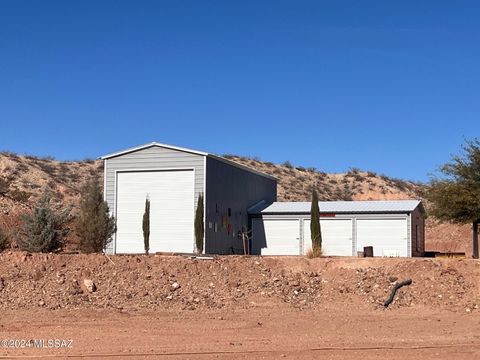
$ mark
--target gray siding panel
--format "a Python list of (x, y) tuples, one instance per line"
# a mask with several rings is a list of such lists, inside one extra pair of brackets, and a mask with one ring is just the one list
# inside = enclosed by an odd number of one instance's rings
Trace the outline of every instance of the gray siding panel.
[(237, 238), (238, 231), (249, 228), (248, 208), (263, 200), (267, 203), (276, 202), (277, 190), (276, 180), (262, 176), (228, 164), (207, 156), (206, 196), (205, 200), (206, 204), (205, 253), (230, 254), (243, 252), (242, 241)]
[[(110, 209), (111, 213), (115, 213), (115, 198), (116, 176), (116, 171), (137, 170), (175, 169), (186, 168), (193, 168), (195, 171), (195, 207), (199, 194), (204, 192), (204, 177), (205, 173), (204, 162), (204, 156), (155, 146), (147, 148), (110, 158), (106, 160), (105, 184), (106, 186), (105, 193), (105, 197)], [(107, 249), (107, 253), (113, 253), (113, 241)]]

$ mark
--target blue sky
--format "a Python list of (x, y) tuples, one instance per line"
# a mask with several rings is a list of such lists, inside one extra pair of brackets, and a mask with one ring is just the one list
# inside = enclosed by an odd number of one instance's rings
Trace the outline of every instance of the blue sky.
[(0, 149), (70, 159), (93, 157), (152, 141), (157, 141), (221, 154), (226, 153), (255, 156), (274, 162), (290, 161), (296, 165), (313, 166), (325, 171), (338, 172), (354, 167), (381, 172), (391, 176), (421, 180), (456, 153), (464, 140), (478, 135), (480, 106), (480, 25), (478, 18), (480, 3), (473, 1), (207, 1), (16, 1), (1, 0), (0, 8)]

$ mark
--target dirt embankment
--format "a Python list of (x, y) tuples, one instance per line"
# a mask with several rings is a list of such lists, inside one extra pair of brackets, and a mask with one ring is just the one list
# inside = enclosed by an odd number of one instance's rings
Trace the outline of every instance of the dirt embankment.
[[(345, 307), (376, 311), (383, 308), (382, 304), (397, 281), (412, 278), (413, 284), (399, 291), (390, 309), (406, 308), (410, 309), (425, 308), (475, 313), (480, 305), (480, 262), (469, 260), (328, 258), (314, 259), (287, 257), (219, 257), (213, 260), (202, 260), (179, 257), (153, 256), (116, 256), (109, 259), (103, 255), (31, 254), (20, 252), (9, 252), (0, 255), (0, 308), (5, 310), (28, 309), (114, 309), (128, 311), (146, 309), (185, 310), (208, 309), (242, 309), (281, 306), (301, 309), (314, 308)], [(93, 280), (95, 291), (89, 288), (90, 284), (83, 280)]]

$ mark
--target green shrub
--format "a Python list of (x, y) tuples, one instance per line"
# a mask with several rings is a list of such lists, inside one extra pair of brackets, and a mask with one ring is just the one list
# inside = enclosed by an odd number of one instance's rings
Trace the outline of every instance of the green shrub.
[(83, 186), (81, 190), (80, 211), (76, 223), (76, 230), (80, 243), (80, 250), (87, 253), (98, 252), (102, 252), (111, 241), (112, 236), (116, 230), (115, 220), (113, 216), (110, 216), (107, 203), (103, 199), (103, 192), (97, 180), (91, 180)]
[(70, 231), (66, 225), (69, 218), (70, 208), (60, 209), (58, 210), (54, 209), (51, 203), (51, 197), (49, 193), (45, 192), (32, 212), (28, 214), (24, 214), (22, 217), (23, 222), (21, 226), (17, 243), (20, 249), (31, 252), (51, 252), (59, 250), (63, 247), (64, 238)]

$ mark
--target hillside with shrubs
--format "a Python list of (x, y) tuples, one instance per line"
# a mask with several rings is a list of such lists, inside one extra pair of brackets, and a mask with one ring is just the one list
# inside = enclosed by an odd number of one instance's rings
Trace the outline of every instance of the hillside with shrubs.
[[(94, 179), (101, 183), (103, 175), (103, 162), (89, 159), (78, 161), (59, 161), (49, 157), (39, 157), (28, 155), (20, 155), (4, 151), (0, 155), (0, 231), (14, 233), (21, 223), (23, 215), (32, 211), (33, 206), (37, 204), (45, 192), (50, 193), (52, 206), (57, 208), (72, 207), (67, 225), (71, 228), (63, 250), (74, 251), (79, 249), (77, 235), (75, 229), (75, 219), (78, 215), (81, 189), (87, 181)], [(278, 179), (278, 201), (310, 201), (312, 189), (316, 189), (320, 200), (373, 200), (418, 199), (422, 198), (423, 184), (389, 177), (385, 175), (353, 168), (343, 173), (326, 173), (313, 168), (306, 168), (286, 162), (277, 164), (254, 158), (231, 155), (224, 155), (225, 158), (274, 176)], [(439, 223), (429, 218), (427, 230), (427, 249), (451, 252), (463, 251), (470, 238), (470, 227)]]
[(313, 168), (308, 168), (294, 165), (287, 161), (281, 164), (277, 164), (262, 161), (257, 158), (242, 157), (226, 154), (225, 158), (274, 176), (279, 179), (278, 193), (279, 201), (311, 201), (312, 190), (316, 189), (320, 200), (345, 200), (378, 200), (409, 199), (421, 197), (422, 185), (414, 182), (389, 177), (385, 175), (353, 168), (344, 173), (326, 173)]

